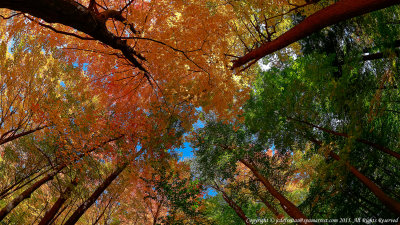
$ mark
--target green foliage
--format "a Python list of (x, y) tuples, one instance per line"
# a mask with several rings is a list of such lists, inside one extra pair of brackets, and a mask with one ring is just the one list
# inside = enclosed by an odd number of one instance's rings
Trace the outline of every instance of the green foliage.
[[(221, 194), (207, 198), (206, 201), (207, 201), (206, 206), (207, 207), (206, 214), (213, 221), (215, 221), (215, 224), (222, 225), (240, 224), (244, 224), (243, 220), (238, 216), (235, 212), (223, 199)], [(248, 218), (260, 218), (268, 215), (261, 213), (262, 204), (254, 202), (248, 201), (246, 203), (241, 205), (243, 210)]]
[[(399, 27), (390, 22), (397, 16), (398, 7), (392, 7), (348, 22), (335, 25), (312, 35), (301, 42), (304, 54), (281, 64), (281, 66), (261, 73), (254, 87), (254, 91), (250, 100), (246, 106), (246, 122), (253, 132), (257, 132), (281, 152), (293, 152), (293, 146), (306, 146), (316, 140), (326, 144), (322, 146), (314, 145), (313, 154), (324, 156), (330, 151), (338, 152), (342, 160), (338, 162), (328, 159), (327, 164), (322, 162), (314, 168), (319, 172), (312, 182), (307, 199), (302, 204), (302, 209), (311, 217), (353, 217), (371, 215), (391, 218), (393, 216), (360, 181), (350, 174), (344, 162), (348, 162), (382, 188), (390, 196), (399, 201), (399, 190), (394, 181), (399, 175), (399, 164), (397, 159), (380, 151), (376, 147), (361, 142), (360, 140), (367, 140), (377, 145), (384, 146), (398, 152), (400, 129), (398, 108), (399, 95), (398, 84), (398, 57), (385, 53), (377, 60), (364, 60), (362, 52), (368, 50), (371, 55), (377, 52), (395, 52), (399, 50), (393, 47), (399, 38)], [(381, 33), (392, 34), (381, 37)], [(338, 135), (335, 131), (345, 135)], [(363, 201), (361, 206), (356, 205)]]

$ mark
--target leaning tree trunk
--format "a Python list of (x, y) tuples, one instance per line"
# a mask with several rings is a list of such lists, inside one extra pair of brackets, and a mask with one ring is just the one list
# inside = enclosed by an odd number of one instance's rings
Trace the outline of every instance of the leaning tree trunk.
[[(39, 188), (44, 184), (53, 179), (56, 174), (67, 166), (67, 164), (62, 164), (58, 166), (53, 170), (53, 171), (49, 173), (44, 177), (35, 183), (30, 187), (23, 192), (18, 196), (16, 197), (9, 203), (0, 211), (0, 221), (4, 219), (4, 217), (8, 215), (14, 208), (24, 200), (28, 198), (30, 198), (31, 194)], [(107, 140), (100, 145), (89, 150), (88, 153), (93, 151), (102, 146), (108, 143), (119, 139), (123, 137), (123, 135), (121, 135), (121, 136)], [(141, 153), (143, 149), (137, 153), (137, 155), (141, 154)], [(84, 157), (84, 154), (81, 154), (80, 157)]]
[(128, 163), (124, 163), (124, 164), (118, 167), (117, 168), (111, 175), (107, 177), (101, 185), (97, 187), (97, 188), (88, 199), (79, 206), (66, 222), (65, 224), (71, 225), (75, 224), (86, 211), (86, 210), (90, 208), (91, 206), (106, 189), (118, 176), (123, 170), (127, 167)]
[(51, 172), (35, 183), (30, 187), (21, 193), (21, 194), (16, 197), (9, 203), (0, 211), (0, 221), (1, 221), (16, 207), (24, 200), (31, 197), (31, 194), (39, 188), (44, 184), (53, 179), (56, 174), (66, 166), (63, 166), (65, 165), (57, 167), (54, 171)]
[(303, 222), (299, 222), (299, 224), (305, 225), (309, 225), (314, 223), (308, 222), (307, 223), (308, 220), (306, 216), (291, 202), (284, 196), (276, 190), (273, 186), (264, 176), (260, 174), (257, 168), (256, 168), (250, 163), (244, 160), (240, 160), (243, 164), (251, 170), (255, 177), (257, 177), (265, 187), (271, 195), (277, 199), (280, 203), (282, 207), (286, 212), (286, 213), (294, 219), (295, 219)]
[(69, 198), (70, 194), (75, 186), (78, 184), (78, 179), (74, 179), (71, 183), (64, 191), (57, 200), (49, 211), (47, 211), (38, 225), (46, 225), (50, 224), (50, 223), (58, 212), (62, 206), (67, 200)]
[[(349, 162), (345, 161), (344, 162), (346, 166), (354, 176), (358, 179), (376, 196), (386, 207), (397, 215), (400, 215), (400, 203), (390, 197), (383, 192), (382, 189), (367, 177), (360, 172), (353, 166), (349, 163)], [(342, 160), (341, 159), (337, 154), (330, 150), (329, 154), (332, 158), (338, 161)], [(322, 145), (322, 142), (311, 138), (311, 141), (320, 146)]]
[[(46, 170), (41, 172), (42, 169), (38, 171), (35, 171), (28, 175), (22, 178), (13, 184), (1, 191), (0, 196), (0, 200), (5, 198), (10, 195), (16, 191), (17, 191), (24, 187), (39, 177), (50, 171), (52, 168)], [(25, 180), (29, 178), (34, 175), (35, 176), (24, 183), (22, 185), (21, 183)], [(37, 174), (38, 172), (39, 174)]]
[(21, 137), (31, 134), (35, 132), (43, 129), (47, 127), (48, 126), (39, 126), (39, 127), (29, 130), (16, 134), (13, 134), (7, 137), (6, 138), (7, 134), (5, 134), (1, 135), (0, 140), (0, 145), (2, 145), (9, 142), (13, 141)]
[[(345, 162), (345, 164), (353, 175), (357, 177), (377, 198), (383, 203), (386, 207), (397, 215), (400, 215), (400, 203), (391, 198), (387, 195), (373, 182), (356, 169), (356, 168), (347, 162)], [(338, 161), (340, 160), (340, 157), (336, 154), (330, 150), (329, 154), (331, 157)]]
[(235, 212), (243, 221), (246, 225), (251, 225), (250, 221), (249, 220), (245, 214), (242, 208), (237, 204), (228, 196), (224, 190), (222, 190), (215, 182), (215, 189), (221, 192), (222, 196), (225, 201)]
[(108, 207), (110, 207), (111, 204), (113, 200), (111, 197), (109, 201), (102, 211), (100, 215), (96, 218), (95, 223), (94, 221), (92, 225), (96, 225), (104, 215)]
[(251, 51), (242, 57), (234, 61), (233, 68), (238, 68), (250, 62), (258, 60), (263, 57), (285, 47), (326, 27), (351, 18), (370, 12), (385, 8), (400, 3), (400, 0), (341, 0), (323, 9), (318, 11), (305, 19), (303, 21), (286, 32), (273, 41), (265, 43), (259, 47)]

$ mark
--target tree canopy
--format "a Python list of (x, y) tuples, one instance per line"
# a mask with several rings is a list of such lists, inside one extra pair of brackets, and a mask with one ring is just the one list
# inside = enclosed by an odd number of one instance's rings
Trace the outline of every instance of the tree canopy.
[[(2, 0), (0, 7), (0, 224), (256, 224), (262, 221), (305, 224), (342, 222), (356, 223), (359, 217), (378, 223), (398, 223), (400, 212), (400, 141), (400, 107), (399, 78), (400, 16), (399, 0), (172, 0)], [(192, 157), (183, 158), (180, 148), (191, 145)]]

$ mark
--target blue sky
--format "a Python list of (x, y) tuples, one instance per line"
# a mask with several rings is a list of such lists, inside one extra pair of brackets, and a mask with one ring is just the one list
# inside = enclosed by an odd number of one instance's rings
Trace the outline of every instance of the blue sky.
[[(181, 148), (176, 149), (176, 151), (182, 153), (182, 157), (181, 155), (180, 160), (184, 160), (185, 158), (189, 158), (193, 157), (193, 150), (190, 146), (190, 144), (189, 142), (185, 142)], [(193, 126), (193, 128), (194, 130), (205, 127), (204, 126), (204, 122), (200, 120), (198, 120)]]
[[(193, 156), (193, 148), (190, 147), (190, 143), (189, 142), (185, 142), (181, 148), (175, 149), (176, 151), (181, 153), (182, 154), (179, 160), (183, 160), (187, 158), (192, 158)], [(194, 129), (203, 128), (204, 126), (204, 122), (200, 120), (198, 120), (193, 126)], [(217, 194), (218, 193), (214, 190), (210, 188), (208, 188), (206, 192), (207, 195), (210, 196), (216, 196)]]

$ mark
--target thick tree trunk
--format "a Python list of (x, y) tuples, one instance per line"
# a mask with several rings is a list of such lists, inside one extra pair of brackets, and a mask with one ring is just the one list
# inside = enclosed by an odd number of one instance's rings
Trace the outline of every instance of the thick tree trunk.
[[(376, 184), (367, 177), (360, 172), (353, 166), (348, 162), (346, 161), (344, 162), (346, 166), (354, 176), (362, 182), (379, 200), (389, 209), (397, 215), (400, 215), (400, 203), (386, 195)], [(338, 161), (340, 161), (341, 160), (339, 156), (335, 153), (332, 151), (330, 151), (329, 154), (332, 158)], [(311, 141), (320, 146), (322, 145), (322, 142), (314, 139), (311, 139)]]
[(36, 1), (28, 0), (2, 0), (0, 3), (0, 8), (5, 8), (26, 13), (38, 18), (42, 19), (49, 23), (59, 23), (73, 28), (84, 33), (105, 44), (115, 49), (120, 50), (127, 60), (131, 62), (136, 67), (146, 74), (149, 74), (138, 60), (145, 60), (143, 56), (136, 52), (132, 47), (128, 45), (126, 41), (116, 36), (108, 30), (105, 24), (104, 18), (101, 18), (93, 11), (73, 0), (34, 0)]
[(273, 41), (265, 43), (259, 47), (251, 51), (242, 57), (234, 61), (233, 68), (237, 68), (255, 60), (258, 60), (263, 57), (287, 46), (309, 35), (326, 27), (345, 20), (370, 12), (385, 8), (400, 3), (400, 0), (341, 0), (313, 14), (305, 19), (300, 23)]
[(92, 205), (98, 198), (106, 189), (118, 176), (127, 166), (129, 164), (125, 163), (124, 164), (118, 167), (117, 168), (112, 174), (107, 177), (101, 185), (97, 187), (97, 188), (87, 200), (81, 204), (69, 218), (66, 222), (65, 224), (71, 225), (75, 224), (86, 211), (88, 209), (92, 206)]
[(69, 197), (69, 196), (73, 189), (78, 183), (78, 179), (74, 179), (71, 183), (72, 184), (68, 186), (60, 196), (49, 211), (47, 211), (38, 225), (49, 225), (52, 220)]
[(249, 220), (245, 214), (242, 208), (231, 199), (222, 188), (220, 188), (215, 182), (215, 189), (217, 189), (220, 193), (221, 191), (222, 196), (225, 201), (235, 212), (244, 222), (247, 225), (251, 225), (250, 221)]
[[(398, 159), (400, 159), (400, 154), (386, 147), (372, 142), (361, 138), (356, 138), (355, 140), (358, 142), (366, 144), (377, 149), (394, 157)], [(338, 136), (349, 138), (349, 135), (346, 133), (342, 133), (338, 132), (325, 128), (315, 125), (306, 121), (304, 121), (289, 117), (286, 117), (290, 120), (296, 121), (307, 125), (325, 132)]]
[(59, 167), (45, 176), (23, 192), (18, 196), (16, 197), (9, 203), (0, 211), (0, 221), (1, 221), (16, 207), (24, 200), (31, 197), (31, 194), (39, 188), (44, 184), (53, 179), (56, 174), (66, 166), (59, 166)]
[(306, 221), (308, 220), (306, 216), (291, 202), (284, 196), (278, 192), (268, 180), (262, 175), (259, 172), (252, 164), (244, 160), (240, 160), (243, 164), (251, 170), (255, 177), (257, 177), (265, 187), (272, 196), (274, 197), (279, 201), (281, 205), (288, 215), (295, 219), (299, 221), (299, 224), (306, 225), (314, 224)]

